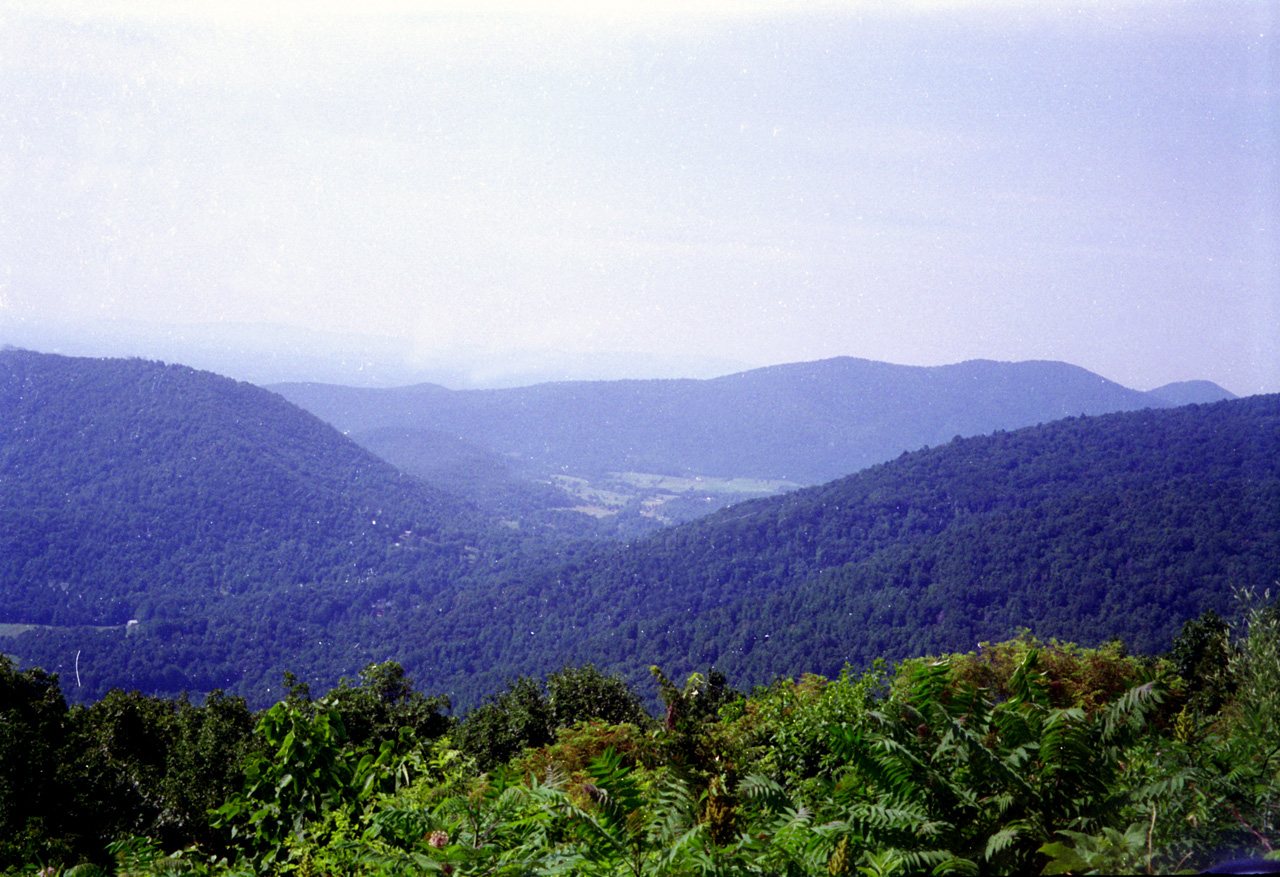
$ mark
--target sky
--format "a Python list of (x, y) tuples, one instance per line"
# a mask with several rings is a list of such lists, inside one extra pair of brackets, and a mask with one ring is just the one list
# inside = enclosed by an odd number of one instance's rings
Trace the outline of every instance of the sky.
[(292, 338), (325, 357), (393, 350), (407, 365), (542, 356), (577, 362), (581, 371), (626, 360), (641, 370), (707, 372), (846, 355), (921, 366), (975, 359), (1062, 359), (1139, 390), (1188, 379), (1209, 379), (1240, 395), (1280, 391), (1280, 4), (1268, 2), (872, 2), (467, 2), (0, 2), (0, 342), (120, 355), (156, 355), (189, 336), (251, 353)]

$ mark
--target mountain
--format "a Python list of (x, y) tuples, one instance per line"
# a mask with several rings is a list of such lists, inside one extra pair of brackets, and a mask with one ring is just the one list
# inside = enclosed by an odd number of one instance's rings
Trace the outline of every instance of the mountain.
[(1148, 395), (1174, 407), (1192, 404), (1204, 404), (1236, 398), (1233, 394), (1212, 382), (1200, 380), (1169, 383), (1150, 391)]
[[(1234, 589), (1273, 587), (1280, 567), (1280, 396), (1260, 396), (1202, 406), (1081, 417), (917, 451), (828, 484), (745, 503), (624, 547), (599, 547), (492, 592), (459, 594), (407, 621), (418, 641), (443, 645), (416, 653), (423, 674), (461, 686), (456, 661), (532, 674), (569, 659), (631, 673), (656, 663), (679, 675), (714, 664), (738, 684), (762, 683), (803, 669), (831, 676), (846, 662), (973, 649), (980, 641), (1006, 639), (1021, 630), (1095, 645), (1115, 635), (1144, 654), (1166, 650), (1184, 622), (1209, 609), (1230, 616)], [(468, 653), (449, 646), (450, 631), (479, 629), (475, 616), (483, 613), (483, 636)]]
[[(973, 648), (979, 640), (1006, 638), (1021, 628), (1093, 644), (1116, 634), (1141, 652), (1164, 649), (1183, 621), (1209, 608), (1228, 614), (1233, 588), (1272, 586), (1280, 565), (1280, 397), (1260, 396), (1211, 404), (1071, 418), (913, 451), (835, 481), (741, 504), (630, 543), (549, 539), (535, 531), (494, 526), (481, 510), (395, 470), (316, 418), (266, 390), (186, 368), (139, 361), (74, 359), (5, 350), (0, 356), (0, 620), (5, 652), (63, 675), (71, 700), (91, 700), (115, 685), (165, 695), (222, 688), (261, 704), (279, 698), (284, 669), (321, 690), (373, 661), (400, 660), (424, 691), (446, 692), (467, 706), (517, 674), (541, 675), (572, 660), (634, 675), (654, 663), (677, 675), (714, 664), (740, 686), (802, 671), (835, 673), (846, 662)], [(438, 437), (441, 450), (466, 465), (494, 465), (495, 457)]]
[[(279, 617), (270, 607), (284, 599), (291, 622), (300, 614), (317, 628), (337, 616), (375, 615), (382, 602), (460, 585), (481, 556), (504, 538), (476, 508), (394, 469), (313, 416), (258, 387), (187, 368), (137, 360), (97, 360), (0, 350), (0, 621), (10, 625), (123, 626), (128, 622), (189, 625), (216, 615), (270, 640)], [(238, 668), (222, 666), (185, 679), (192, 688), (212, 688), (244, 675)]]
[[(407, 456), (416, 459), (414, 472), (431, 479), (433, 443), (447, 435), (493, 455), (512, 477), (555, 484), (573, 494), (578, 478), (586, 487), (631, 499), (633, 508), (643, 499), (671, 519), (691, 518), (755, 494), (831, 480), (923, 446), (1084, 414), (1089, 415), (1179, 404), (1191, 396), (1204, 402), (1214, 395), (1208, 382), (1170, 386), (1155, 394), (1130, 390), (1083, 369), (1063, 363), (974, 361), (939, 367), (912, 367), (848, 358), (764, 368), (706, 380), (560, 382), (503, 390), (453, 391), (433, 384), (381, 390), (309, 384), (278, 385), (272, 388), (379, 453), (378, 431), (396, 429), (431, 437), (412, 451), (404, 444), (389, 458), (401, 465)], [(642, 476), (702, 480), (639, 496), (647, 481)], [(663, 503), (684, 495), (704, 500), (679, 514)]]

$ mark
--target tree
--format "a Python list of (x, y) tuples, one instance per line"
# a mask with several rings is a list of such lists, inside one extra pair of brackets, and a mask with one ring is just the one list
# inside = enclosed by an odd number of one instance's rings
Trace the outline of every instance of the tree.
[(1198, 617), (1185, 623), (1180, 634), (1175, 640), (1170, 655), (1176, 671), (1186, 683), (1191, 709), (1202, 716), (1215, 714), (1232, 693), (1235, 686), (1231, 673), (1232, 655), (1230, 631), (1227, 623), (1212, 610), (1207, 610)]
[(264, 750), (250, 754), (244, 765), (244, 790), (233, 796), (216, 812), (216, 826), (227, 830), (232, 843), (246, 851), (256, 867), (272, 871), (295, 851), (313, 839), (326, 817), (340, 813), (342, 821), (362, 818), (364, 805), (378, 792), (394, 790), (404, 777), (405, 755), (393, 741), (385, 741), (376, 752), (367, 747), (349, 747), (347, 734), (338, 712), (323, 699), (313, 704), (282, 701), (264, 713), (254, 731)]
[(452, 707), (447, 696), (426, 696), (416, 690), (400, 664), (389, 661), (367, 665), (360, 673), (361, 684), (354, 687), (345, 679), (325, 697), (325, 703), (339, 715), (353, 746), (367, 746), (375, 750), (385, 742), (397, 740), (401, 731), (407, 729), (415, 741), (424, 743), (438, 738), (452, 729), (454, 722), (446, 713)]
[(610, 724), (633, 724), (645, 727), (650, 721), (639, 697), (618, 674), (605, 676), (592, 663), (579, 666), (567, 665), (547, 677), (546, 688), (552, 723), (555, 728), (567, 728), (581, 721), (598, 719)]
[(455, 735), (455, 742), (459, 749), (474, 759), (478, 769), (486, 771), (506, 762), (527, 747), (543, 745), (552, 741), (554, 733), (551, 709), (537, 683), (530, 678), (522, 676), (509, 683), (505, 690), (489, 698), (462, 721)]
[(67, 706), (59, 688), (57, 675), (36, 669), (19, 672), (11, 658), (0, 654), (0, 866), (16, 865), (39, 860), (69, 858), (84, 849), (85, 839), (75, 829), (70, 807), (73, 787), (59, 764), (68, 739)]

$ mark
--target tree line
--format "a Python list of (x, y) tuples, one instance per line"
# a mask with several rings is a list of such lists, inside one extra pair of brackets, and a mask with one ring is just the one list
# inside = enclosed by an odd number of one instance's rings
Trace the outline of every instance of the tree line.
[(373, 664), (319, 698), (289, 675), (284, 698), (255, 713), (242, 698), (214, 692), (200, 704), (116, 690), (92, 704), (68, 707), (54, 675), (0, 660), (0, 866), (5, 874), (252, 874), (345, 875), (574, 873), (619, 875), (1171, 872), (1272, 855), (1280, 824), (1280, 611), (1248, 596), (1232, 622), (1209, 612), (1184, 626), (1171, 652), (1159, 658), (1130, 655), (1116, 640), (1096, 649), (1025, 636), (967, 653), (874, 664), (867, 672), (780, 679), (743, 694), (715, 669), (674, 681), (654, 666), (648, 676), (662, 706), (652, 715), (627, 681), (589, 665), (567, 666), (539, 680), (519, 676), (458, 719), (446, 698), (419, 693), (395, 662)]

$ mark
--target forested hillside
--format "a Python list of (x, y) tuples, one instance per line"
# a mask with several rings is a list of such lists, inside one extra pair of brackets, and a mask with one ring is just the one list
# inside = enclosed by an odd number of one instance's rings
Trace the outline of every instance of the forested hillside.
[[(10, 350), (0, 352), (0, 623), (56, 626), (26, 636), (90, 645), (68, 627), (113, 626), (102, 636), (124, 641), (126, 621), (141, 621), (136, 631), (168, 631), (171, 651), (104, 667), (96, 650), (86, 647), (81, 674), (99, 692), (101, 684), (137, 685), (152, 691), (230, 687), (246, 675), (258, 680), (280, 624), (310, 623), (312, 639), (322, 640), (327, 622), (376, 615), (384, 601), (457, 586), (501, 538), (472, 506), (403, 475), (314, 417), (257, 387), (185, 368), (141, 361), (75, 359)], [(227, 651), (202, 648), (197, 635), (212, 626)]]
[(737, 506), (619, 549), (586, 546), (557, 566), (527, 569), (492, 588), (455, 594), (403, 619), (415, 633), (414, 672), (462, 692), (473, 678), (493, 688), (506, 672), (536, 674), (562, 660), (589, 660), (623, 672), (657, 663), (682, 673), (713, 665), (745, 683), (763, 682), (798, 665), (833, 674), (845, 663), (972, 646), (1022, 629), (1094, 644), (1116, 636), (1133, 648), (1154, 653), (1166, 649), (1182, 623), (1207, 609), (1224, 610), (1235, 588), (1271, 586), (1280, 570), (1280, 397), (1254, 397), (1210, 405), (1069, 419), (1045, 426), (971, 439), (916, 453), (823, 486)]
[(2, 622), (42, 625), (6, 640), (5, 651), (78, 681), (69, 698), (90, 699), (117, 685), (163, 694), (224, 688), (262, 704), (277, 696), (284, 669), (322, 690), (370, 662), (395, 658), (426, 686), (466, 706), (516, 674), (540, 675), (571, 659), (634, 675), (653, 663), (683, 674), (714, 665), (745, 685), (804, 668), (833, 675), (845, 663), (965, 648), (1021, 629), (1095, 644), (1116, 635), (1137, 651), (1164, 650), (1182, 622), (1209, 608), (1223, 611), (1234, 588), (1273, 585), (1280, 569), (1280, 397), (1260, 397), (1175, 409), (1080, 417), (918, 451), (829, 484), (748, 503), (626, 545), (546, 539), (486, 524), (473, 507), (413, 482), (270, 393), (209, 375), (151, 363), (59, 359), (11, 351), (4, 354), (3, 465)]
[(1068, 419), (1041, 427), (955, 441), (944, 447), (913, 454), (826, 485), (737, 506), (698, 522), (658, 534), (603, 561), (560, 573), (541, 594), (570, 592), (559, 613), (546, 612), (548, 633), (567, 639), (573, 629), (593, 631), (596, 654), (681, 655), (681, 668), (712, 664), (744, 678), (764, 681), (774, 669), (803, 663), (830, 674), (845, 662), (958, 648), (1028, 628), (1041, 635), (1099, 642), (1115, 635), (1140, 651), (1164, 650), (1183, 621), (1211, 607), (1222, 612), (1234, 588), (1271, 586), (1280, 574), (1280, 397), (1270, 396), (1169, 410)]
[[(195, 475), (100, 485), (92, 472), (111, 472), (103, 461), (75, 462), (83, 448), (54, 453), (38, 466), (81, 472), (76, 503), (9, 503), (8, 515), (35, 533), (66, 533), (74, 552), (52, 539), (8, 537), (10, 621), (35, 621), (22, 595), (43, 597), (52, 622), (73, 607), (95, 625), (142, 617), (135, 630), (39, 629), (9, 640), (9, 652), (82, 681), (73, 698), (99, 695), (113, 684), (166, 693), (224, 687), (261, 703), (279, 694), (279, 673), (289, 669), (321, 691), (371, 661), (395, 658), (425, 684), (465, 706), (518, 673), (540, 675), (567, 661), (592, 661), (610, 671), (637, 673), (654, 662), (681, 674), (714, 665), (746, 685), (803, 667), (826, 673), (873, 658), (962, 649), (1024, 629), (1094, 644), (1117, 635), (1136, 650), (1164, 650), (1181, 623), (1209, 608), (1224, 609), (1234, 588), (1272, 585), (1280, 563), (1280, 397), (1255, 397), (1203, 406), (1070, 419), (915, 452), (829, 484), (744, 504), (631, 544), (548, 542), (473, 527), (474, 513), (416, 488), (346, 443), (307, 450), (306, 435), (336, 436), (264, 393), (201, 376), (237, 402), (224, 408), (211, 388), (211, 437), (181, 452), (200, 461), (200, 447), (245, 447), (218, 436), (238, 419), (270, 424), (242, 403), (258, 398), (292, 426), (264, 441), (283, 462), (207, 470), (210, 488), (183, 488)], [(107, 384), (122, 423), (141, 416), (122, 402), (124, 384), (163, 390), (165, 377), (186, 372), (126, 363)], [(219, 543), (181, 542), (211, 519), (210, 489), (234, 525)], [(337, 454), (343, 476), (287, 473)], [(324, 572), (303, 580), (290, 558), (311, 558), (328, 551)], [(141, 514), (165, 540), (150, 544), (127, 525)], [(208, 558), (205, 566), (180, 567), (194, 588), (174, 586), (178, 558)], [(107, 588), (94, 591), (95, 576), (124, 564), (133, 565)], [(79, 589), (50, 587), (55, 560)], [(47, 405), (46, 421), (83, 416)], [(178, 430), (190, 412), (150, 431)], [(335, 505), (324, 520), (313, 505), (323, 498)], [(162, 524), (172, 503), (182, 526)], [(99, 447), (129, 449), (129, 440), (110, 439)], [(95, 615), (94, 606), (114, 607), (119, 616)], [(174, 398), (153, 410), (178, 411)]]

